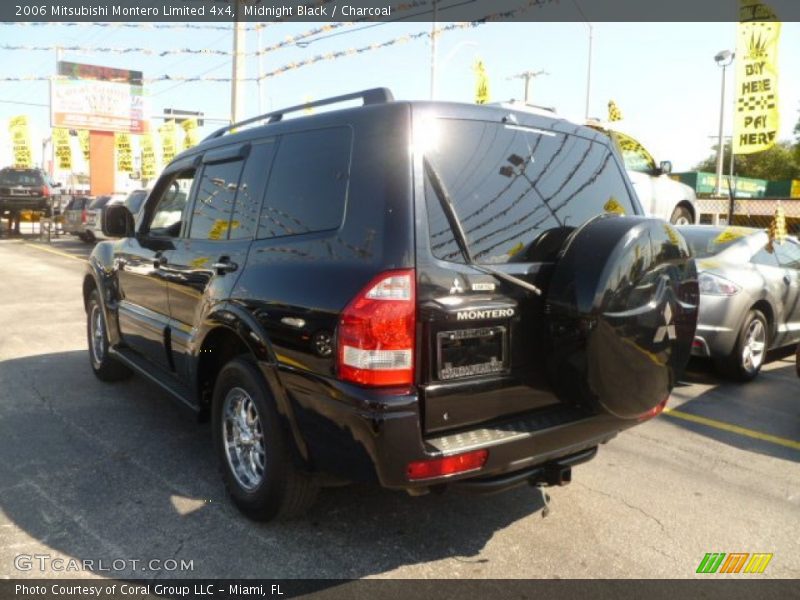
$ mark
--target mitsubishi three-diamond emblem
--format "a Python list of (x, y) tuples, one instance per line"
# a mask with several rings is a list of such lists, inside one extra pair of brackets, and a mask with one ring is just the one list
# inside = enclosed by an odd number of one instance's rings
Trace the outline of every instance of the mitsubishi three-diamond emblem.
[(458, 294), (463, 293), (464, 289), (459, 280), (457, 276), (453, 281), (453, 285), (450, 289), (450, 294)]
[(657, 328), (654, 338), (654, 343), (659, 343), (663, 341), (665, 337), (669, 340), (674, 340), (677, 336), (674, 324), (671, 306), (668, 301), (663, 311), (664, 323), (665, 324)]

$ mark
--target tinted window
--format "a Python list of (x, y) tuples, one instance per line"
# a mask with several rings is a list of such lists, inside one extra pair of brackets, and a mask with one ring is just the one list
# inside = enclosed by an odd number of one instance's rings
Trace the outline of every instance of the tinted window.
[(453, 120), (439, 120), (426, 125), (418, 135), (426, 139), (413, 141), (426, 147), (426, 193), (432, 249), (435, 256), (444, 260), (463, 261), (431, 176), (438, 177), (444, 192), (451, 198), (467, 239), (472, 256), (478, 263), (503, 263), (513, 261), (536, 261), (549, 254), (542, 250), (567, 231), (604, 212), (633, 215), (635, 211), (620, 169), (607, 146), (578, 136), (493, 123)]
[(9, 186), (37, 186), (44, 185), (44, 180), (41, 173), (35, 170), (25, 170), (3, 169), (0, 173), (0, 185)]
[(156, 205), (153, 211), (149, 230), (152, 235), (160, 237), (178, 237), (181, 231), (183, 214), (190, 193), (195, 174), (194, 168), (170, 176), (167, 180), (160, 182), (155, 193), (157, 197), (153, 198)]
[(349, 128), (341, 127), (284, 135), (280, 140), (259, 220), (258, 237), (265, 238), (299, 234), (338, 228), (343, 220), (349, 174), (351, 133)]
[(781, 266), (794, 269), (800, 269), (800, 247), (791, 241), (786, 240), (781, 244), (775, 243), (774, 246), (776, 254)]
[(260, 210), (273, 157), (275, 145), (273, 141), (252, 146), (242, 174), (238, 192), (235, 201), (233, 214), (230, 226), (230, 239), (252, 239), (256, 232)]
[(244, 161), (238, 160), (221, 163), (205, 165), (193, 209), (189, 238), (193, 239), (214, 240), (227, 239), (233, 205), (239, 183), (239, 179)]
[(779, 267), (778, 263), (777, 258), (774, 252), (771, 252), (765, 248), (761, 248), (751, 259), (752, 263), (766, 266), (775, 267)]

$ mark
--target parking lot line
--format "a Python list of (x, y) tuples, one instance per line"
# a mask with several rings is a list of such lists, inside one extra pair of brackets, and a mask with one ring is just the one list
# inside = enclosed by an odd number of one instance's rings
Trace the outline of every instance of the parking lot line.
[(696, 415), (673, 409), (665, 409), (662, 413), (669, 416), (697, 423), (721, 430), (772, 443), (797, 450), (800, 450), (800, 442), (735, 425), (730, 424), (725, 422)]
[(86, 262), (85, 258), (77, 256), (48, 247), (37, 244), (26, 242), (22, 242), (24, 245), (65, 257), (81, 261)]

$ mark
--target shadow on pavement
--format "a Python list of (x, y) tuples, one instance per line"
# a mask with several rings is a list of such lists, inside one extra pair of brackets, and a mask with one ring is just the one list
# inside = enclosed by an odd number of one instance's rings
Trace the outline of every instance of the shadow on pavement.
[[(149, 559), (193, 560), (193, 570), (152, 573), (140, 567), (100, 574), (108, 577), (351, 578), (385, 574), (401, 566), (450, 559), (479, 565), (481, 551), (497, 531), (543, 508), (537, 491), (525, 487), (495, 496), (470, 496), (451, 493), (414, 498), (362, 484), (322, 491), (319, 501), (305, 519), (279, 524), (256, 524), (242, 517), (228, 502), (216, 470), (208, 426), (201, 425), (157, 388), (139, 378), (113, 385), (98, 382), (90, 372), (85, 350), (36, 356), (0, 362), (0, 510), (13, 526), (0, 548), (3, 576), (54, 577), (62, 573), (15, 572), (12, 559), (16, 553), (51, 552), (83, 560)], [(531, 520), (531, 552), (535, 552), (537, 520)]]

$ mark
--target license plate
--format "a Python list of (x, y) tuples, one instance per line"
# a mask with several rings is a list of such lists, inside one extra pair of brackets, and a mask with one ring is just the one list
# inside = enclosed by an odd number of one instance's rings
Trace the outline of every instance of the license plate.
[(507, 358), (507, 343), (506, 328), (502, 326), (489, 327), (439, 332), (437, 336), (438, 375), (440, 380), (448, 380), (503, 373), (508, 371)]
[(12, 189), (10, 191), (10, 195), (15, 196), (24, 196), (28, 195), (28, 192), (24, 190), (20, 190)]

